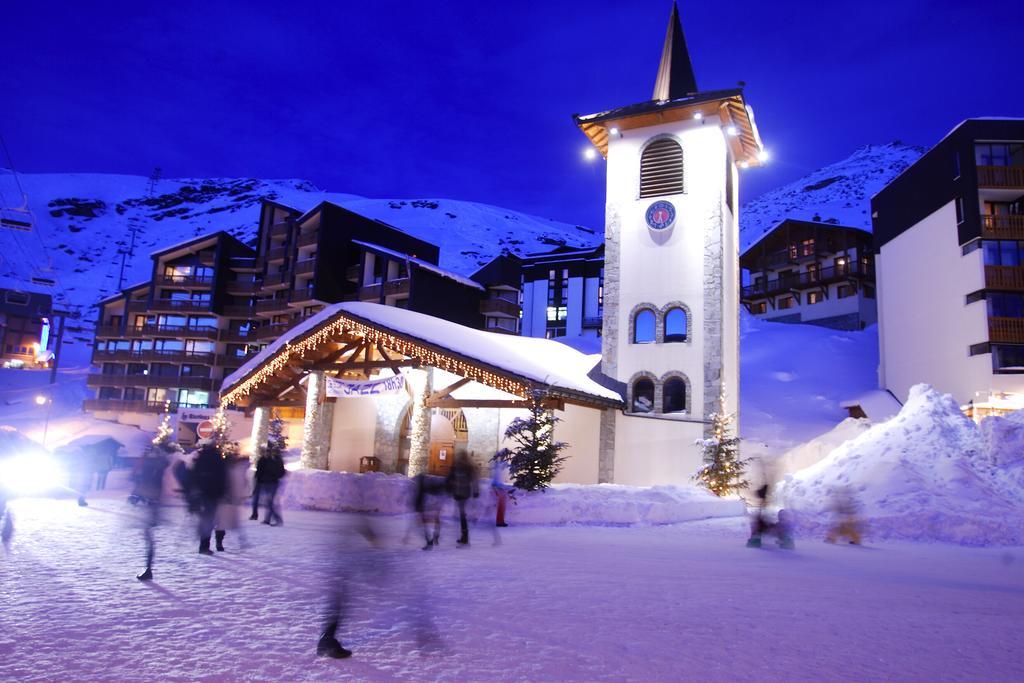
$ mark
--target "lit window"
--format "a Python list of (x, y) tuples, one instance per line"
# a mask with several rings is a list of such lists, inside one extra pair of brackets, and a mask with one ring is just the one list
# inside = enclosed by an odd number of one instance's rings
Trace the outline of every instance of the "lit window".
[(665, 329), (664, 340), (666, 343), (677, 342), (685, 342), (687, 339), (687, 316), (685, 311), (680, 308), (673, 308), (666, 313), (665, 320)]

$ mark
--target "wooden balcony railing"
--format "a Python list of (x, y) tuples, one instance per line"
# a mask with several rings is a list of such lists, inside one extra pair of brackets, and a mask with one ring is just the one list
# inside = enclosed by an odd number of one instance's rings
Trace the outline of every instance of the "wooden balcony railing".
[(282, 334), (291, 327), (291, 323), (277, 323), (257, 328), (256, 333), (257, 339), (262, 342), (276, 338)]
[(282, 287), (286, 287), (290, 285), (292, 275), (289, 271), (282, 273), (267, 274), (263, 280), (263, 289), (272, 289)]
[(167, 362), (197, 364), (213, 364), (215, 356), (213, 353), (200, 353), (175, 350), (150, 349), (148, 350), (95, 350), (92, 355), (92, 362), (97, 364), (104, 362), (130, 362), (134, 363)]
[(277, 238), (287, 236), (290, 232), (291, 228), (291, 224), (287, 222), (281, 222), (272, 226), (269, 232), (271, 238)]
[(218, 337), (219, 341), (224, 342), (246, 343), (255, 341), (258, 337), (254, 328), (249, 331), (243, 332), (236, 330), (221, 330)]
[(521, 313), (521, 307), (516, 303), (498, 298), (483, 299), (480, 303), (480, 313), (486, 316), (504, 317), (511, 318), (519, 318)]
[(380, 283), (374, 284), (361, 287), (359, 291), (359, 299), (365, 301), (378, 301), (382, 295), (383, 289), (383, 296), (407, 295), (410, 291), (410, 279), (407, 277)]
[(267, 299), (269, 300), (257, 301), (255, 304), (255, 310), (257, 314), (270, 314), (287, 311), (288, 309), (288, 301), (284, 299)]
[(289, 251), (288, 247), (277, 247), (272, 249), (268, 250), (267, 255), (267, 261), (276, 261), (283, 260), (287, 256)]
[(251, 280), (237, 280), (233, 281), (229, 281), (226, 285), (226, 289), (229, 294), (238, 295), (250, 295), (259, 290), (260, 284)]
[(164, 275), (155, 277), (155, 284), (159, 286), (198, 287), (210, 287), (213, 283), (213, 276), (172, 275)]
[(310, 287), (306, 288), (298, 288), (291, 291), (290, 303), (294, 304), (304, 304), (315, 300), (314, 292), (315, 292), (314, 288)]
[(742, 288), (742, 298), (746, 299), (764, 297), (793, 290), (808, 289), (846, 280), (866, 280), (870, 281), (874, 279), (874, 265), (869, 263), (865, 265), (857, 261), (853, 261), (842, 266), (832, 266), (821, 268), (813, 272), (803, 272), (794, 274), (788, 277), (769, 280), (751, 285)]
[(251, 304), (228, 304), (223, 306), (221, 314), (226, 317), (237, 318), (252, 318), (255, 314), (255, 307)]
[(146, 325), (132, 326), (127, 329), (125, 336), (131, 338), (140, 338), (161, 336), (182, 339), (187, 338), (210, 339), (217, 339), (218, 331), (216, 327), (203, 326), (197, 327), (174, 325), (144, 324)]
[(83, 410), (94, 412), (98, 411), (123, 413), (130, 412), (161, 413), (168, 409), (172, 412), (176, 412), (180, 408), (206, 408), (213, 407), (207, 404), (149, 401), (141, 400), (137, 401), (116, 399), (88, 399), (83, 402)]
[(175, 375), (166, 376), (160, 375), (129, 375), (89, 374), (87, 378), (86, 385), (91, 388), (106, 387), (133, 387), (184, 388), (211, 391), (215, 388), (216, 381), (208, 377), (183, 376)]
[(978, 186), (984, 188), (1024, 189), (1024, 166), (977, 166)]
[(310, 232), (300, 234), (298, 240), (298, 247), (304, 247), (314, 245), (318, 243), (319, 236), (317, 231), (312, 231)]
[(121, 337), (123, 333), (121, 325), (101, 325), (96, 328), (96, 337)]
[(1024, 240), (1024, 215), (982, 215), (982, 237), (989, 239), (1001, 239)]
[(207, 300), (206, 301), (179, 299), (155, 299), (149, 306), (148, 310), (155, 311), (190, 312), (209, 312), (211, 309), (211, 301)]
[(1024, 267), (1018, 266), (995, 266), (987, 265), (985, 268), (985, 283), (987, 288), (1020, 291), (1024, 291)]
[(989, 325), (989, 341), (993, 343), (1024, 343), (1024, 318), (991, 317), (988, 319)]
[(297, 275), (312, 273), (316, 267), (316, 258), (311, 258), (309, 259), (301, 260), (296, 263), (294, 271)]

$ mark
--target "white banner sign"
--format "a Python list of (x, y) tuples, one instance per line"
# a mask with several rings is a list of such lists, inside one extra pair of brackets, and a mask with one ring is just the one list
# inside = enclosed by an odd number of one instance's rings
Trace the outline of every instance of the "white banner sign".
[(341, 398), (393, 394), (399, 393), (405, 388), (405, 378), (403, 374), (394, 376), (372, 381), (350, 381), (327, 377), (326, 390), (326, 396)]

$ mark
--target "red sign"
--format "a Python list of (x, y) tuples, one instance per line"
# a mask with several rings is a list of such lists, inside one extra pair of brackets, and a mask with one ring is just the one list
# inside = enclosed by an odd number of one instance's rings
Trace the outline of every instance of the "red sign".
[(196, 431), (198, 438), (203, 439), (211, 438), (214, 434), (214, 426), (212, 422), (207, 420), (202, 422), (197, 425)]

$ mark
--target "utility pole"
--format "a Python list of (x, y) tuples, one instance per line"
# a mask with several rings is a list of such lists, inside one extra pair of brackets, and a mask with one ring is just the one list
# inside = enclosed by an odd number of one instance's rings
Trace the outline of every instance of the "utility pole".
[[(129, 223), (130, 243), (127, 250), (122, 250), (121, 254), (122, 258), (118, 282), (118, 291), (124, 288), (124, 278), (126, 263), (128, 259), (133, 257), (137, 233), (141, 232), (141, 226), (137, 215), (129, 219)], [(149, 178), (145, 198), (148, 199), (152, 198), (155, 193), (157, 184), (161, 177), (162, 171), (161, 167), (155, 167)]]

